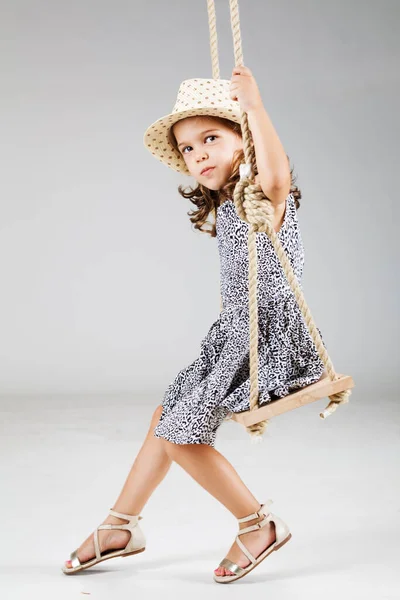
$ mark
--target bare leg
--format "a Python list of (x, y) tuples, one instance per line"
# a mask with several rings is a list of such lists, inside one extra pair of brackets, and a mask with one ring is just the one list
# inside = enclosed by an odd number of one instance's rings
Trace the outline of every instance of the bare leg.
[(155, 489), (165, 477), (171, 466), (172, 460), (166, 452), (163, 440), (154, 436), (153, 431), (159, 420), (163, 408), (160, 405), (155, 411), (145, 440), (135, 460), (128, 476), (117, 500), (113, 508), (117, 511), (133, 515), (138, 515), (142, 510)]
[[(205, 444), (174, 444), (164, 440), (166, 451), (170, 457), (186, 471), (190, 476), (229, 510), (237, 519), (248, 515), (260, 509), (260, 503), (246, 486), (234, 468), (224, 456), (214, 448)], [(275, 525), (271, 523), (261, 529), (243, 534), (240, 539), (250, 551), (256, 557), (275, 541)], [(226, 556), (230, 560), (242, 567), (249, 565), (250, 561), (243, 553), (235, 541)], [(257, 518), (248, 522), (239, 524), (241, 529), (257, 523), (261, 519)], [(220, 567), (214, 571), (218, 575), (230, 574), (229, 570)]]
[[(159, 420), (163, 407), (159, 405), (153, 415), (149, 429), (143, 444), (133, 464), (118, 498), (113, 507), (116, 511), (131, 515), (139, 515), (153, 492), (164, 478), (172, 464), (172, 460), (166, 452), (163, 440), (154, 436), (153, 431)], [(101, 551), (108, 549), (116, 549), (125, 547), (130, 537), (130, 532), (122, 530), (100, 530), (99, 535), (99, 542)], [(85, 562), (95, 556), (93, 534), (91, 534), (79, 548), (77, 554), (81, 562)], [(129, 522), (109, 514), (103, 523), (120, 524)], [(66, 567), (71, 568), (70, 561), (66, 561)]]

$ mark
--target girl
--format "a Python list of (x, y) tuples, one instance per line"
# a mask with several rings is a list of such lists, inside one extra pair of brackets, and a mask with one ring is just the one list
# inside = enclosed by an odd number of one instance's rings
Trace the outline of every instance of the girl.
[[(293, 184), (287, 156), (263, 105), (255, 79), (249, 69), (243, 66), (234, 68), (231, 80), (186, 80), (181, 85), (173, 112), (157, 121), (146, 130), (144, 144), (160, 161), (177, 171), (194, 176), (198, 186), (186, 194), (179, 186), (181, 196), (189, 199), (197, 208), (190, 216), (196, 228), (217, 238), (220, 260), (222, 311), (201, 342), (199, 358), (178, 373), (166, 391), (162, 402), (153, 414), (148, 432), (114, 507), (104, 521), (71, 556), (63, 568), (64, 573), (71, 574), (113, 557), (141, 552), (145, 549), (145, 538), (139, 525), (140, 513), (153, 492), (163, 479), (174, 461), (229, 510), (239, 522), (239, 531), (234, 542), (213, 574), (217, 583), (228, 583), (243, 577), (272, 552), (285, 544), (291, 536), (288, 526), (264, 504), (259, 502), (246, 486), (231, 464), (215, 448), (216, 433), (221, 423), (235, 412), (249, 410), (249, 345), (248, 280), (248, 224), (238, 217), (232, 197), (244, 156), (240, 124), (240, 107), (246, 112), (253, 139), (258, 172), (255, 178), (274, 207), (274, 227), (300, 281), (304, 262), (304, 252), (296, 213), (302, 193)], [(303, 387), (319, 380), (324, 368), (268, 236), (258, 231), (256, 238), (258, 257), (259, 373), (260, 404), (288, 394), (293, 389)], [(210, 229), (204, 227), (210, 212), (216, 217)]]

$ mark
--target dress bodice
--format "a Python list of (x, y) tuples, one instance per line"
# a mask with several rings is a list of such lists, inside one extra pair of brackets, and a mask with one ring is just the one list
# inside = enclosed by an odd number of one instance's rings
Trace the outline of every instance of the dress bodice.
[[(248, 236), (249, 224), (241, 219), (238, 215), (233, 200), (229, 199), (218, 207), (216, 224), (218, 248), (220, 260), (221, 295), (224, 308), (233, 304), (248, 304)], [(281, 296), (286, 296), (292, 292), (274, 248), (267, 234), (263, 232), (256, 232), (258, 286), (257, 293), (259, 307), (267, 305), (269, 300), (275, 300)], [(283, 222), (277, 235), (289, 259), (300, 286), (304, 263), (304, 248), (298, 222), (294, 196), (291, 192), (286, 199), (286, 208)]]

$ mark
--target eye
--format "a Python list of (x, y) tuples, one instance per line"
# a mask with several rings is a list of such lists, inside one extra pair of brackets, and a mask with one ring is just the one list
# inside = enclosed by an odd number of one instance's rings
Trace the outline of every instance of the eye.
[[(211, 137), (212, 138), (216, 138), (219, 136), (213, 135), (209, 135), (207, 136), (206, 136), (205, 140), (206, 140)], [(191, 146), (185, 146), (182, 150), (182, 154), (183, 154), (187, 153), (185, 152), (186, 148), (191, 148)]]

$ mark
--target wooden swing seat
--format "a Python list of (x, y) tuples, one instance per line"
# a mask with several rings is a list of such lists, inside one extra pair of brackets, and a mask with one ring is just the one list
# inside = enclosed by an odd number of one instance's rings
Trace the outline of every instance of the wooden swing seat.
[(338, 378), (334, 382), (329, 378), (325, 369), (320, 379), (316, 382), (291, 393), (284, 397), (272, 400), (263, 406), (253, 410), (244, 411), (232, 414), (231, 419), (236, 422), (240, 423), (246, 427), (263, 421), (321, 399), (326, 398), (354, 387), (354, 381), (350, 375), (336, 374)]

